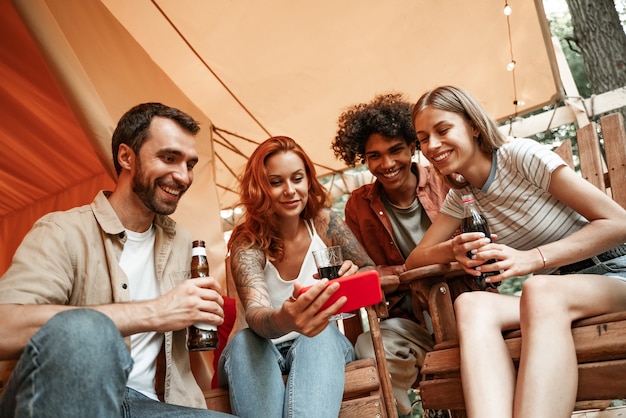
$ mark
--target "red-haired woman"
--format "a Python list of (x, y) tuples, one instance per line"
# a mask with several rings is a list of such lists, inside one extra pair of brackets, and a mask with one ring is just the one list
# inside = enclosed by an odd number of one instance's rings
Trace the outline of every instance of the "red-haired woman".
[[(246, 210), (243, 221), (234, 229), (229, 242), (232, 271), (249, 327), (239, 331), (228, 344), (220, 360), (219, 375), (221, 384), (230, 386), (230, 399), (234, 414), (241, 417), (324, 417), (337, 416), (341, 405), (344, 383), (344, 365), (354, 359), (353, 347), (329, 319), (345, 302), (345, 296), (324, 311), (319, 309), (339, 287), (336, 283), (326, 286), (327, 280), (315, 280), (317, 271), (312, 254), (314, 250), (335, 245), (341, 246), (345, 260), (339, 272), (340, 276), (375, 267), (373, 263), (340, 217), (328, 208), (328, 194), (317, 179), (312, 161), (293, 139), (286, 137), (273, 137), (260, 144), (248, 161), (241, 182), (241, 202)], [(299, 295), (300, 288), (313, 285), (306, 293)], [(286, 385), (282, 375), (287, 375)]]

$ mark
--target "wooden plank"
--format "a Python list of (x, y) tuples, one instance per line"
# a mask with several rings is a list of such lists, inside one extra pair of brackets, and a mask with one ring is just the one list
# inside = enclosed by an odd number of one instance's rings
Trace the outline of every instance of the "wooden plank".
[[(428, 306), (431, 307), (430, 312), (435, 338), (435, 342), (439, 342), (451, 340), (457, 340), (458, 336), (456, 326), (456, 319), (450, 295), (450, 290), (446, 282), (442, 282), (431, 287), (429, 294)], [(436, 309), (431, 308), (436, 306)]]
[(603, 137), (611, 189), (612, 199), (626, 209), (626, 134), (623, 117), (621, 113), (617, 113), (605, 116), (600, 119)]
[(395, 399), (393, 393), (392, 383), (385, 356), (385, 352), (382, 335), (380, 329), (377, 314), (373, 306), (367, 306), (365, 309), (367, 316), (375, 357), (377, 367), (376, 372), (379, 382), (384, 403), (384, 407), (386, 414), (391, 418), (397, 417), (397, 410), (395, 406)]
[(207, 408), (210, 410), (228, 413), (232, 413), (230, 405), (229, 394), (228, 389), (220, 388), (216, 388), (204, 392), (205, 402), (206, 400)]
[(458, 347), (436, 350), (426, 353), (423, 366), (420, 372), (426, 380), (432, 378), (429, 376), (435, 376), (444, 374), (459, 373), (460, 367), (460, 351)]
[[(573, 336), (579, 363), (586, 363), (592, 361), (602, 361), (622, 359), (626, 359), (626, 320), (612, 322), (605, 322), (572, 328)], [(457, 373), (460, 368), (460, 352), (458, 345), (455, 347), (427, 352), (421, 372), (424, 376)], [(521, 336), (507, 338), (506, 343), (512, 358), (514, 362), (518, 363), (521, 352)]]
[(428, 381), (422, 381), (419, 386), (421, 399), (423, 408), (430, 409), (448, 409), (461, 410), (465, 409), (464, 401), (460, 376), (455, 377), (444, 378)]
[(344, 401), (341, 406), (339, 418), (351, 418), (374, 417), (379, 417), (384, 418), (388, 417), (384, 408), (382, 408), (382, 403), (379, 396), (369, 396), (371, 397), (360, 398), (360, 399)]
[[(565, 124), (574, 123), (576, 119), (571, 109), (567, 106), (561, 106), (554, 110), (549, 110), (529, 117), (518, 119), (513, 123), (512, 133), (517, 137), (528, 137), (551, 129)], [(600, 114), (607, 113), (625, 106), (626, 102), (626, 86), (588, 98), (584, 100), (585, 108), (594, 111), (588, 116), (593, 117)], [(507, 123), (500, 126), (499, 129), (506, 137), (511, 129), (510, 125)]]
[(573, 328), (573, 335), (578, 359), (579, 363), (584, 363), (592, 361), (600, 361), (620, 359), (626, 358), (626, 321), (621, 321), (609, 323)]
[(626, 360), (617, 360), (613, 361), (596, 362), (585, 364), (580, 364), (578, 370), (579, 375), (577, 400), (582, 401), (605, 399), (622, 399), (626, 397)]
[[(582, 411), (588, 413), (592, 411), (596, 412), (600, 410), (603, 410), (610, 407), (612, 400), (595, 400), (591, 401), (582, 401), (576, 402), (574, 411)], [(577, 416), (581, 413), (576, 412), (572, 416)]]
[[(577, 401), (584, 401), (602, 399), (621, 399), (626, 397), (626, 360), (604, 362), (579, 365), (579, 381)], [(430, 409), (465, 409), (461, 379), (459, 375), (421, 381), (419, 386), (423, 407)]]
[(553, 151), (558, 155), (567, 163), (570, 168), (575, 169), (574, 161), (573, 156), (572, 143), (570, 139), (566, 139), (556, 148)]
[(626, 418), (626, 407), (622, 406), (617, 407), (612, 407), (601, 410), (585, 411), (578, 411), (573, 414), (571, 418)]
[(346, 367), (344, 390), (344, 399), (353, 399), (353, 398), (369, 394), (380, 389), (380, 383), (375, 361), (372, 359), (364, 359), (349, 363)]
[(602, 191), (605, 191), (604, 170), (604, 165), (599, 146), (599, 142), (596, 129), (597, 127), (595, 121), (577, 130), (577, 139), (581, 173), (583, 178), (587, 180)]

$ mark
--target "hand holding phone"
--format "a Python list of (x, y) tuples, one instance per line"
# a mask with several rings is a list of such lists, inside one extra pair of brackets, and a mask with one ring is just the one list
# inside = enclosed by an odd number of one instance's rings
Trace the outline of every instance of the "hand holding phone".
[[(380, 285), (380, 278), (378, 272), (374, 270), (362, 271), (349, 276), (345, 276), (328, 281), (328, 286), (332, 283), (339, 283), (340, 287), (319, 310), (324, 310), (337, 301), (341, 296), (347, 296), (347, 300), (337, 313), (351, 312), (362, 307), (379, 303), (382, 299), (382, 293)], [(311, 286), (301, 288), (300, 294), (306, 292)]]

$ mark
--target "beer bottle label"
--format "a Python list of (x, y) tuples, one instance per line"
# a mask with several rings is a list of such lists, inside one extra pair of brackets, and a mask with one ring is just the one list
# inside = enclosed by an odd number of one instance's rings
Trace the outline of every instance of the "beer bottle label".
[(206, 256), (206, 249), (203, 247), (193, 247), (192, 250), (192, 256)]

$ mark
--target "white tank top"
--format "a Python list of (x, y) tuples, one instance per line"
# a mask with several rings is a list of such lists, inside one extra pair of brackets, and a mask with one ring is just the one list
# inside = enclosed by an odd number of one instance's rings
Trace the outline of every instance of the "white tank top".
[[(311, 239), (311, 243), (307, 251), (299, 273), (296, 279), (287, 281), (282, 279), (276, 267), (267, 259), (264, 270), (265, 278), (273, 309), (279, 309), (288, 298), (292, 295), (295, 281), (300, 282), (304, 286), (309, 286), (314, 284), (318, 281), (313, 278), (313, 274), (317, 273), (317, 270), (312, 253), (313, 251), (327, 247), (315, 230), (312, 220), (305, 220), (305, 224), (309, 233)], [(300, 333), (293, 331), (281, 337), (271, 340), (276, 344), (295, 339)]]

